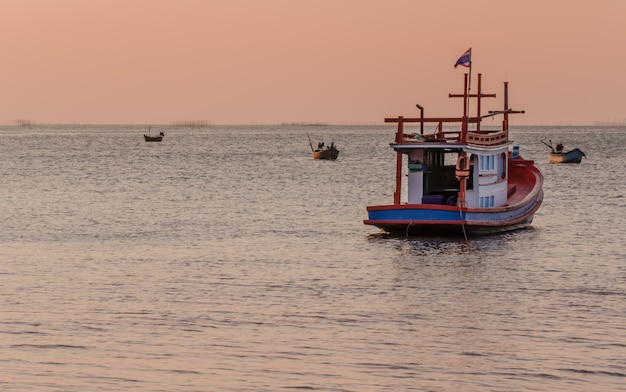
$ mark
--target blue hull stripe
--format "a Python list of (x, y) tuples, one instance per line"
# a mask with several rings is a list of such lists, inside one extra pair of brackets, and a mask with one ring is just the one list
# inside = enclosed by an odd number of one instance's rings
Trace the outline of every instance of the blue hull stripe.
[(542, 202), (544, 192), (540, 191), (536, 198), (530, 202), (517, 208), (494, 211), (487, 209), (482, 210), (476, 209), (465, 211), (461, 214), (459, 210), (449, 209), (439, 209), (430, 207), (424, 209), (414, 206), (399, 206), (396, 208), (373, 209), (368, 212), (369, 224), (380, 225), (384, 225), (386, 221), (391, 224), (398, 224), (402, 222), (413, 225), (425, 224), (428, 225), (458, 223), (463, 220), (466, 224), (481, 225), (496, 225), (500, 223), (508, 223), (526, 218), (536, 210)]
[[(369, 211), (369, 220), (378, 221), (456, 221), (462, 218), (459, 211), (447, 211), (428, 209), (429, 210), (415, 209), (409, 209), (397, 208), (399, 209), (385, 210)], [(467, 214), (463, 213), (463, 218), (464, 220)]]

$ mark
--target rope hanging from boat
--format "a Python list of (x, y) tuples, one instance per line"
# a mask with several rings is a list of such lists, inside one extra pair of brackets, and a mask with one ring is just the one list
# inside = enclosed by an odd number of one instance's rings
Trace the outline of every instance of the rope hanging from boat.
[(462, 228), (465, 241), (467, 241), (467, 236), (465, 228), (463, 215), (462, 212), (462, 205), (466, 203), (465, 202), (464, 200), (459, 200), (459, 202), (457, 203), (459, 207), (459, 211), (461, 223)]

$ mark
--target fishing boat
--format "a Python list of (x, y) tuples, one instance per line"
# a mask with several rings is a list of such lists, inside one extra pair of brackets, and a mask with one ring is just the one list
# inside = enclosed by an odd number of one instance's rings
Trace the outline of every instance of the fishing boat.
[(332, 160), (336, 160), (338, 156), (339, 151), (332, 141), (330, 146), (326, 146), (324, 142), (319, 142), (316, 149), (314, 149), (309, 135), (307, 134), (309, 138), (309, 142), (311, 147), (313, 159)]
[(339, 152), (332, 141), (330, 146), (324, 146), (323, 142), (320, 143), (318, 143), (318, 148), (314, 150), (312, 154), (314, 159), (320, 159), (333, 160), (337, 159)]
[(577, 148), (568, 151), (564, 151), (564, 147), (562, 143), (557, 143), (554, 148), (551, 140), (549, 144), (542, 141), (542, 143), (549, 147), (552, 150), (549, 154), (549, 163), (581, 163), (583, 157), (587, 157), (584, 152)]
[[(543, 177), (532, 160), (524, 159), (519, 153), (519, 148), (509, 138), (509, 116), (523, 111), (514, 111), (508, 107), (508, 82), (504, 82), (504, 109), (481, 114), (482, 98), (495, 98), (496, 94), (484, 94), (481, 88), (482, 75), (478, 73), (477, 92), (471, 94), (466, 72), (463, 94), (450, 94), (449, 98), (463, 98), (463, 112), (461, 117), (423, 118), (423, 112), (419, 118), (394, 117), (385, 119), (385, 123), (397, 123), (395, 141), (389, 144), (396, 153), (395, 187), (392, 204), (367, 206), (368, 218), (363, 223), (376, 226), (386, 233), (407, 235), (477, 235), (519, 229), (530, 225), (543, 200)], [(493, 116), (503, 116), (502, 125), (488, 129), (481, 127), (482, 120)], [(476, 102), (476, 116), (469, 116), (468, 109), (470, 98)], [(415, 123), (420, 125), (419, 133), (406, 133), (405, 128)], [(435, 124), (433, 133), (424, 134), (424, 124)], [(406, 161), (406, 190), (402, 186), (404, 161)]]
[(161, 131), (158, 136), (151, 136), (150, 133), (150, 127), (149, 129), (149, 133), (143, 135), (146, 142), (161, 142), (164, 136), (165, 136), (164, 132)]

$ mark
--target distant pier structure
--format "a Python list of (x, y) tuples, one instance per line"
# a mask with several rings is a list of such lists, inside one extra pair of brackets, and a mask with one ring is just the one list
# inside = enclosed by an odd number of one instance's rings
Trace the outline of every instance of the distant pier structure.
[(597, 126), (626, 126), (626, 118), (619, 120), (608, 120), (596, 121), (595, 124)]
[(34, 125), (34, 122), (32, 120), (26, 119), (17, 119), (15, 121), (18, 126), (29, 126)]
[(203, 120), (184, 120), (180, 121), (174, 121), (171, 125), (178, 127), (205, 127), (210, 125), (209, 121)]

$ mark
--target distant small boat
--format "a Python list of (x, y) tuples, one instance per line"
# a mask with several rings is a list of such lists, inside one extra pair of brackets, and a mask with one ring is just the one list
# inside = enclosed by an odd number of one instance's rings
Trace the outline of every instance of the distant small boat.
[(161, 131), (158, 136), (151, 136), (150, 133), (150, 129), (149, 127), (149, 132), (146, 136), (146, 134), (143, 135), (146, 142), (161, 142), (164, 136), (165, 136), (164, 132)]
[(310, 138), (308, 134), (310, 144), (312, 152), (313, 159), (332, 160), (336, 160), (338, 156), (339, 151), (334, 144), (332, 141), (330, 146), (325, 146), (325, 142), (319, 142), (317, 148), (318, 149), (314, 149)]
[(580, 163), (583, 157), (587, 157), (584, 152), (577, 148), (567, 151), (563, 151), (563, 144), (560, 143), (556, 144), (556, 147), (553, 147), (552, 142), (549, 144), (542, 141), (542, 143), (549, 147), (552, 150), (549, 154), (549, 163)]
[(320, 159), (333, 160), (337, 159), (339, 152), (333, 143), (329, 146), (324, 147), (324, 143), (318, 143), (318, 149), (315, 149), (312, 153), (314, 159)]

